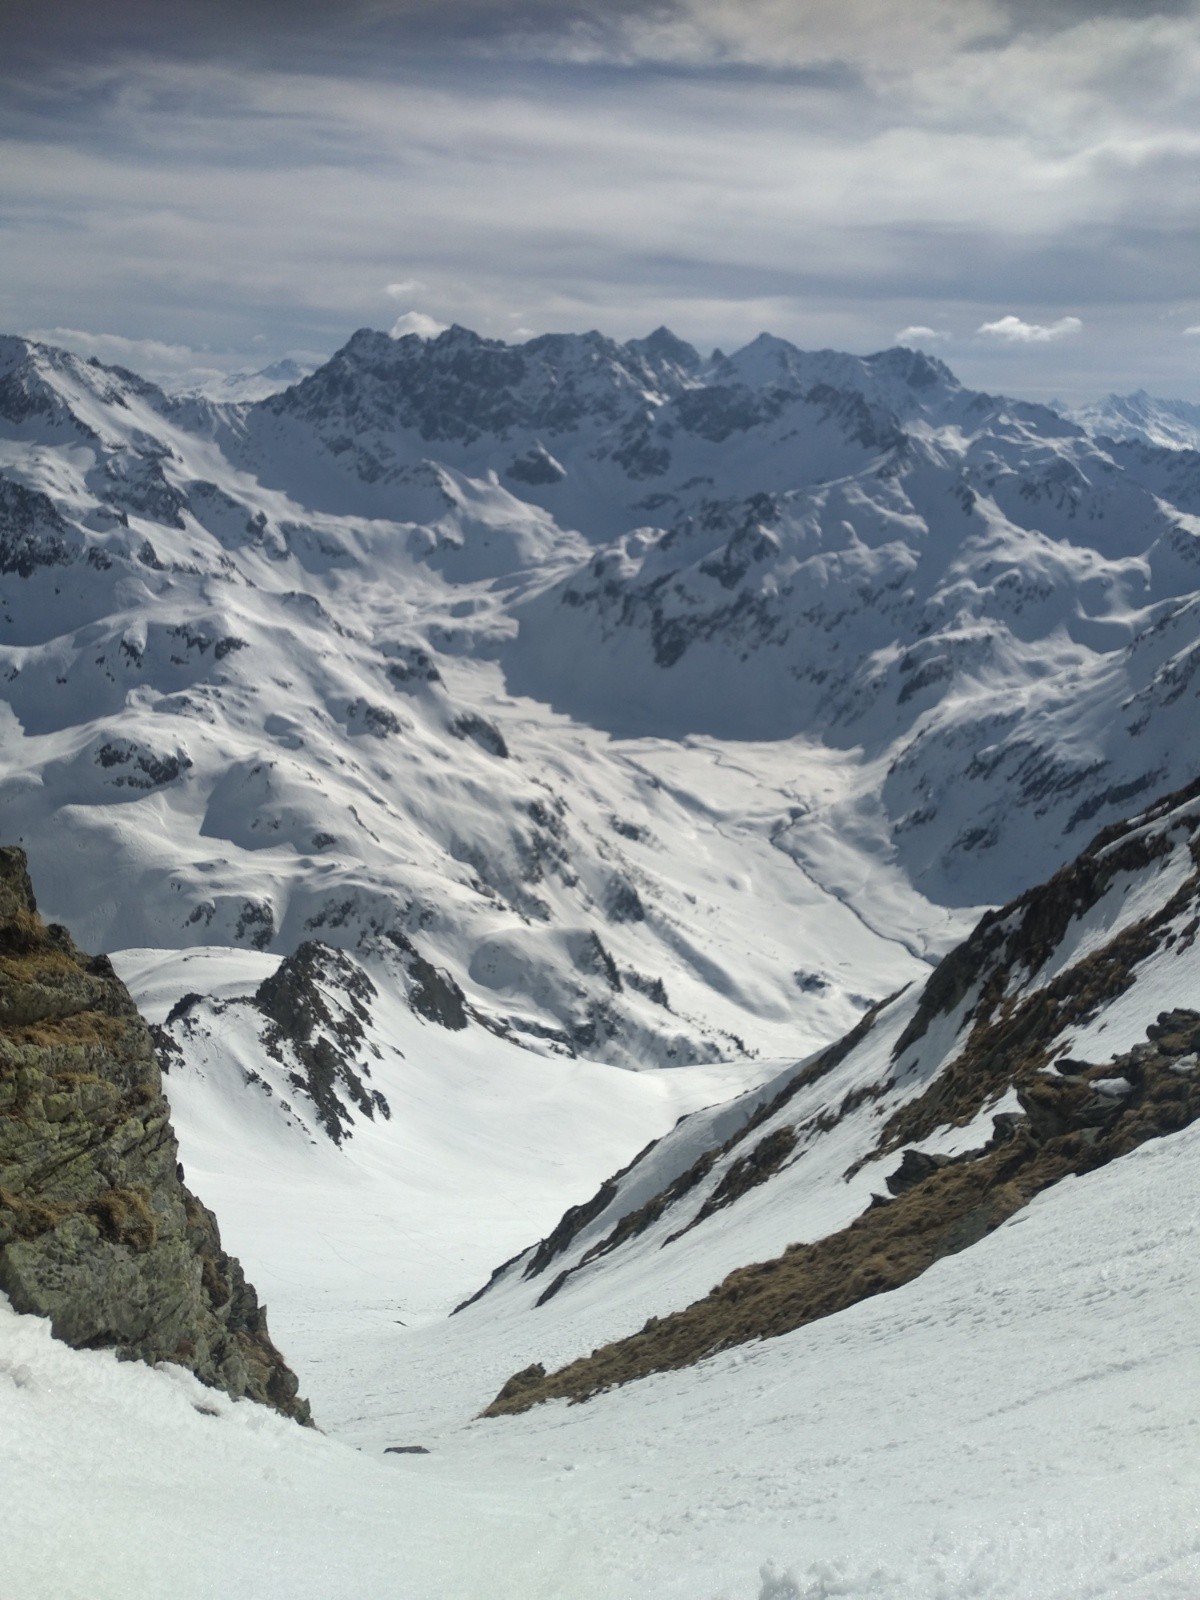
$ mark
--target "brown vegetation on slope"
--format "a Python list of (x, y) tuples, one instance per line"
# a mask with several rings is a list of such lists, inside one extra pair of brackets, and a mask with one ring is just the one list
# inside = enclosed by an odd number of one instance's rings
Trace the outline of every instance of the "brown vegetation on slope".
[[(1200, 1045), (1200, 1014), (1188, 1012), (1163, 1017), (1155, 1039), (1107, 1065), (1070, 1078), (1047, 1077), (1021, 1095), (1024, 1118), (1000, 1120), (993, 1142), (969, 1158), (949, 1161), (891, 1201), (874, 1205), (847, 1228), (815, 1243), (790, 1246), (779, 1258), (734, 1271), (702, 1300), (662, 1319), (651, 1318), (639, 1333), (610, 1344), (548, 1376), (536, 1366), (510, 1378), (483, 1416), (516, 1412), (553, 1397), (577, 1401), (651, 1373), (684, 1367), (742, 1342), (784, 1334), (915, 1278), (937, 1260), (979, 1241), (1051, 1183), (1101, 1166), (1149, 1139), (1175, 1131), (1200, 1116), (1200, 1074), (1194, 1056)], [(1120, 1076), (1130, 1084), (1128, 1094), (1096, 1093), (1091, 1084)]]

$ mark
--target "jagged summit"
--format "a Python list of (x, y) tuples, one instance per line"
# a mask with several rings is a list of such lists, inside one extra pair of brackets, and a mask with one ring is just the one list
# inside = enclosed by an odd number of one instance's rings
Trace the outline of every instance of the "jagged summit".
[(694, 372), (702, 365), (702, 358), (694, 347), (678, 337), (663, 324), (646, 337), (628, 341), (627, 348), (652, 361), (670, 363), (685, 372)]

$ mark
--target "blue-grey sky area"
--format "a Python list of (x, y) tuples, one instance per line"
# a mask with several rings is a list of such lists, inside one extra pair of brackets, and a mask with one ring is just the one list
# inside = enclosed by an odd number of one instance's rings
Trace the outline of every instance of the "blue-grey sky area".
[(1081, 400), (1118, 388), (1200, 399), (1200, 12), (1172, 0), (575, 0), (0, 0), (0, 330), (34, 333), (159, 376), (260, 365), (287, 353), (327, 355), (359, 325), (422, 331), (456, 321), (498, 338), (594, 327), (624, 338), (665, 323), (703, 348), (738, 346), (765, 328), (803, 345), (868, 351), (901, 341), (936, 351), (969, 383), (1020, 394)]

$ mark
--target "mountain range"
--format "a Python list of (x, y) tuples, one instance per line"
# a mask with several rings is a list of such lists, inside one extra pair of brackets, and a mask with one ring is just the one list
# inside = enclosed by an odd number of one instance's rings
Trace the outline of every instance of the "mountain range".
[[(1184, 408), (1133, 396), (1074, 413), (966, 389), (943, 363), (916, 351), (806, 352), (771, 336), (705, 357), (665, 329), (623, 344), (592, 332), (504, 344), (456, 327), (430, 339), (360, 330), (323, 366), (261, 396), (170, 395), (132, 373), (17, 337), (0, 343), (0, 805), (48, 915), (109, 957), (150, 1023), (184, 1165), (259, 1289), (319, 1424), (360, 1449), (445, 1452), (412, 1502), (448, 1530), (456, 1496), (526, 1523), (560, 1491), (558, 1453), (649, 1449), (654, 1415), (695, 1441), (695, 1462), (663, 1455), (679, 1494), (635, 1476), (562, 1491), (563, 1542), (532, 1568), (500, 1524), (452, 1565), (461, 1592), (479, 1593), (490, 1548), (506, 1594), (734, 1593), (784, 1535), (810, 1417), (831, 1499), (811, 1491), (787, 1560), (810, 1576), (761, 1570), (759, 1597), (1012, 1593), (1025, 1547), (999, 1538), (994, 1588), (969, 1517), (956, 1566), (927, 1510), (896, 1511), (899, 1568), (842, 1560), (883, 1479), (845, 1459), (805, 1385), (893, 1382), (904, 1364), (933, 1384), (944, 1339), (950, 1437), (1028, 1454), (1024, 1424), (975, 1423), (977, 1331), (958, 1320), (956, 1294), (991, 1294), (1008, 1343), (987, 1345), (999, 1415), (1022, 1403), (1022, 1318), (1059, 1352), (1029, 1426), (1062, 1428), (1064, 1471), (1093, 1463), (1096, 1513), (1116, 1517), (1124, 1480), (1120, 1440), (1100, 1451), (1104, 1405), (1128, 1400), (1125, 1373), (1157, 1407), (1185, 1380), (1183, 1241), (1194, 1206), (1197, 697), (1200, 693), (1200, 459)], [(271, 1418), (268, 1453), (287, 1452), (300, 1504), (370, 1505), (344, 1591), (443, 1593), (432, 1547), (406, 1569), (383, 1550), (391, 1491)], [(1139, 1284), (1167, 1333), (1157, 1366), (1144, 1359), (1144, 1308), (1089, 1283), (1100, 1272), (1134, 1282), (1110, 1235), (1126, 1207), (1142, 1206)], [(132, 1437), (179, 1437), (165, 1399), (107, 1375), (92, 1352), (77, 1381), (127, 1415)], [(1079, 1555), (1075, 1523), (1042, 1584), (1047, 1595), (1144, 1593), (1117, 1559), (1107, 1579)], [(919, 1384), (897, 1408), (897, 1463), (939, 1484)], [(1159, 1541), (1138, 1535), (1164, 1594), (1185, 1596), (1196, 1564), (1166, 1520)], [(1054, 1537), (1029, 1468), (1015, 1489), (980, 1467), (978, 1495)], [(726, 1449), (740, 1485), (689, 1546), (679, 1543)], [(262, 1593), (316, 1594), (319, 1557), (261, 1568)], [(235, 1478), (260, 1473), (260, 1449), (222, 1399)], [(59, 1370), (20, 1317), (5, 1333), (32, 1373)], [(1168, 1476), (1183, 1434), (1165, 1423), (1144, 1455)], [(774, 1474), (735, 1436), (745, 1415), (781, 1465)], [(1100, 1320), (1064, 1355), (1083, 1296)], [(590, 1397), (587, 1423), (541, 1402)], [(869, 1457), (868, 1404), (848, 1426)]]

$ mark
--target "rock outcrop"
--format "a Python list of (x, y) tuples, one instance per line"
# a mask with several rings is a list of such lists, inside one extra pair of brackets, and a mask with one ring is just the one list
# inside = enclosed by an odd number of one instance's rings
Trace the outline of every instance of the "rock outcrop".
[(305, 1424), (311, 1421), (308, 1403), (298, 1396), (298, 1382), (269, 1338), (265, 1311), (237, 1261), (222, 1250), (216, 1219), (185, 1186), (150, 1032), (106, 957), (89, 958), (75, 947), (66, 929), (40, 920), (21, 849), (0, 849), (0, 1287), (18, 1311), (50, 1317), (54, 1334), (75, 1347), (111, 1348), (124, 1358), (178, 1363), (212, 1387), (263, 1403)]

